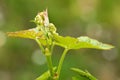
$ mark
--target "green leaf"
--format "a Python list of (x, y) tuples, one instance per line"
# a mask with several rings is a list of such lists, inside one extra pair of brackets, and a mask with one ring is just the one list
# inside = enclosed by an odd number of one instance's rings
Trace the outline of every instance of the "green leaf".
[(88, 48), (102, 49), (106, 50), (109, 49), (113, 48), (113, 46), (106, 44), (104, 44), (94, 39), (92, 39), (88, 37), (84, 36), (85, 37), (80, 37), (76, 38), (70, 37), (69, 36), (65, 37), (57, 35), (54, 35), (54, 39), (57, 46), (58, 45), (65, 48), (72, 49)]
[(81, 69), (75, 68), (71, 68), (71, 70), (75, 72), (81, 76), (84, 77), (89, 80), (98, 80), (93, 76), (87, 71), (82, 71)]
[[(36, 79), (34, 80), (49, 80), (50, 78), (50, 74), (49, 70), (45, 72), (40, 76)], [(55, 72), (56, 68), (56, 67), (54, 67), (53, 69)]]
[(39, 32), (36, 28), (32, 28), (34, 29), (22, 30), (23, 31), (10, 32), (7, 33), (8, 36), (13, 37), (25, 38), (34, 39), (38, 38), (43, 39), (44, 37), (43, 38), (43, 34), (40, 30)]
[(79, 41), (77, 39), (70, 37), (69, 36), (65, 37), (57, 35), (54, 35), (55, 44), (65, 48), (71, 49), (75, 49), (76, 42)]

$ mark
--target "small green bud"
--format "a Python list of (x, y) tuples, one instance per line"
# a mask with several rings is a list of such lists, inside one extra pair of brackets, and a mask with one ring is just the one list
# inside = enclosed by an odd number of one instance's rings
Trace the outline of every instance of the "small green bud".
[(48, 48), (45, 48), (45, 54), (46, 56), (51, 55), (51, 54)]
[(39, 12), (38, 14), (35, 18), (34, 22), (39, 25), (43, 25), (43, 21), (42, 16), (39, 15)]
[(44, 25), (46, 28), (49, 24), (49, 22), (47, 10), (39, 13), (38, 13), (36, 17), (35, 16), (35, 21), (33, 21), (39, 25)]
[(57, 30), (54, 24), (50, 23), (49, 26), (49, 31), (52, 33), (56, 33), (56, 29)]

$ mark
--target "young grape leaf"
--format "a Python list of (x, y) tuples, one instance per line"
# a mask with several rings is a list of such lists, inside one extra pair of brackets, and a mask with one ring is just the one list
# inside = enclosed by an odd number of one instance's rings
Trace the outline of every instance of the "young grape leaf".
[(82, 71), (81, 69), (75, 68), (71, 68), (71, 70), (77, 73), (81, 76), (84, 77), (89, 80), (98, 80), (93, 76), (87, 71)]
[(34, 29), (22, 30), (23, 31), (10, 32), (7, 33), (8, 36), (13, 37), (25, 38), (34, 39), (38, 38), (43, 39), (44, 37), (42, 32), (37, 30), (36, 28), (32, 28)]
[(55, 44), (65, 48), (72, 49), (88, 48), (100, 49), (104, 49), (105, 50), (113, 48), (113, 46), (106, 44), (104, 44), (94, 39), (92, 39), (88, 37), (85, 36), (76, 38), (70, 37), (69, 36), (65, 37), (57, 35), (54, 35)]
[(65, 48), (72, 49), (76, 49), (75, 44), (76, 46), (76, 42), (78, 42), (78, 40), (74, 38), (68, 36), (66, 37), (61, 36), (57, 35), (54, 35), (53, 37), (55, 41), (55, 44)]

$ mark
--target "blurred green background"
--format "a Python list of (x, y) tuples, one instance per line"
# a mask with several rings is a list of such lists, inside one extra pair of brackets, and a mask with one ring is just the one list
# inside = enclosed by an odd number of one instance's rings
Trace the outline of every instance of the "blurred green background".
[[(66, 56), (61, 75), (61, 80), (71, 80), (71, 76), (76, 74), (74, 74), (71, 70), (70, 72), (70, 67), (76, 67), (80, 68), (84, 70), (87, 70), (97, 77), (100, 80), (120, 80), (120, 27), (120, 0), (0, 0), (0, 80), (33, 80), (47, 70), (47, 66), (46, 61), (44, 57), (41, 53), (39, 49), (39, 46), (33, 41), (28, 39), (10, 38), (6, 37), (6, 32), (21, 30), (27, 29), (35, 27), (35, 23), (30, 23), (30, 20), (33, 20), (37, 13), (46, 9), (47, 7), (50, 21), (51, 22), (55, 24), (58, 30), (56, 31), (65, 36), (68, 35), (75, 37), (82, 36), (88, 36), (90, 37), (106, 43), (114, 45), (115, 47), (114, 49), (106, 51), (100, 50), (90, 49), (72, 50), (68, 52), (70, 53)], [(63, 50), (62, 48), (58, 47), (57, 46), (54, 50), (53, 58), (54, 66), (57, 65), (60, 56)]]

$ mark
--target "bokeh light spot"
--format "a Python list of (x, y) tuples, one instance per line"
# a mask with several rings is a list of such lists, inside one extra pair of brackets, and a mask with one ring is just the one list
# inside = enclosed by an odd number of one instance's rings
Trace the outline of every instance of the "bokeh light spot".
[(0, 31), (0, 47), (2, 47), (6, 42), (6, 37), (4, 32)]
[(46, 59), (43, 53), (39, 50), (35, 50), (32, 55), (32, 59), (33, 63), (37, 64), (38, 65), (42, 65), (46, 63)]
[(0, 7), (0, 27), (2, 27), (5, 22), (3, 13)]
[(118, 52), (117, 49), (113, 49), (108, 51), (103, 51), (102, 56), (103, 54), (103, 56), (106, 60), (111, 61), (115, 60), (118, 56)]
[(0, 71), (0, 80), (11, 80), (11, 76), (9, 72), (5, 71)]
[(87, 26), (86, 33), (87, 35), (93, 38), (97, 38), (97, 39), (101, 37), (103, 32), (102, 26), (98, 24), (90, 24)]

